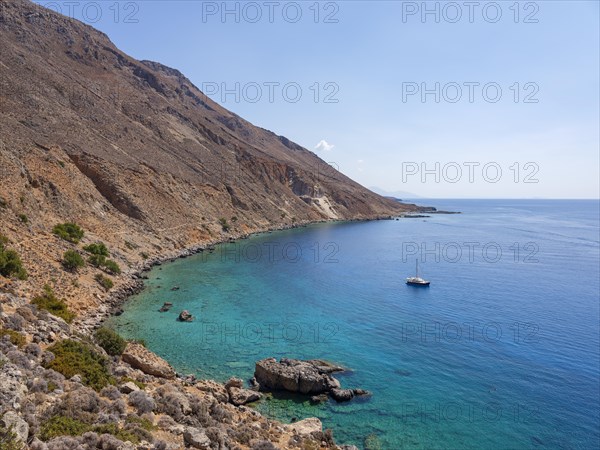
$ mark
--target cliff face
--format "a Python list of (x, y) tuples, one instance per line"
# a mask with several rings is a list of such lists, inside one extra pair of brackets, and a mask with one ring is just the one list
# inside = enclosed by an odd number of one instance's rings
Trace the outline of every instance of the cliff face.
[(127, 264), (140, 260), (140, 253), (156, 254), (224, 237), (219, 218), (228, 220), (234, 235), (308, 220), (366, 218), (394, 214), (414, 208), (378, 196), (349, 179), (309, 151), (283, 137), (253, 125), (211, 101), (178, 71), (150, 61), (137, 61), (118, 50), (102, 32), (26, 1), (0, 1), (0, 195), (5, 205), (0, 211), (0, 227), (25, 258), (34, 285), (39, 286), (50, 277), (69, 294), (75, 292), (57, 262), (66, 247), (49, 233), (54, 223), (74, 220), (86, 230), (89, 239), (101, 239), (111, 245), (119, 262)]

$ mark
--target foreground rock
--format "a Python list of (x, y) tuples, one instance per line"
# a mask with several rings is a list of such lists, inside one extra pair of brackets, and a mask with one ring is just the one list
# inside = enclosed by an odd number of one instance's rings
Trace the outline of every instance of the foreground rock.
[(185, 431), (183, 435), (185, 444), (193, 448), (200, 449), (210, 449), (211, 442), (205, 432), (197, 428), (190, 427)]
[(236, 387), (232, 387), (228, 390), (230, 401), (231, 403), (237, 406), (244, 405), (248, 403), (254, 402), (259, 400), (263, 395), (255, 391)]
[[(329, 430), (324, 430), (317, 418), (286, 425), (263, 417), (256, 410), (240, 405), (257, 399), (262, 394), (245, 388), (244, 380), (234, 378), (225, 384), (209, 380), (198, 380), (193, 376), (177, 377), (168, 380), (174, 373), (166, 363), (139, 344), (128, 344), (122, 360), (105, 357), (106, 371), (96, 373), (107, 376), (101, 386), (92, 384), (103, 380), (84, 374), (64, 374), (46, 366), (60, 357), (55, 347), (44, 350), (36, 343), (13, 344), (10, 337), (31, 337), (26, 330), (39, 328), (41, 323), (51, 320), (49, 314), (31, 308), (32, 315), (24, 310), (17, 312), (22, 303), (0, 292), (0, 330), (18, 326), (22, 330), (0, 337), (0, 433), (9, 428), (13, 433), (0, 436), (0, 448), (29, 448), (33, 450), (93, 449), (120, 450), (151, 449), (156, 450), (203, 449), (322, 449), (339, 450)], [(99, 358), (104, 356), (100, 348), (86, 343), (86, 349)], [(82, 424), (83, 430), (77, 429), (75, 437), (69, 423)], [(77, 338), (67, 330), (69, 340)], [(43, 430), (53, 429), (50, 435)]]
[(225, 387), (229, 401), (234, 405), (239, 406), (249, 403), (257, 401), (262, 398), (262, 394), (256, 391), (243, 388), (243, 381), (238, 378), (231, 378), (225, 385)]
[(368, 391), (361, 389), (332, 389), (330, 392), (331, 397), (338, 402), (344, 402), (352, 400), (355, 396), (367, 396), (372, 395)]
[(260, 386), (260, 390), (282, 390), (310, 395), (316, 395), (329, 392), (333, 389), (340, 388), (340, 382), (332, 377), (330, 373), (342, 371), (341, 367), (331, 365), (321, 361), (305, 361), (283, 358), (278, 362), (273, 357), (256, 362), (255, 377)]
[[(5, 413), (0, 422), (5, 429), (9, 429), (13, 431), (18, 439), (23, 443), (27, 442), (29, 431), (29, 427), (28, 423), (23, 420), (15, 411), (9, 411)], [(0, 448), (4, 448), (2, 445), (2, 440), (0, 440)]]
[(122, 355), (122, 360), (130, 365), (134, 368), (138, 369), (147, 374), (162, 378), (171, 379), (175, 378), (176, 373), (172, 367), (164, 360), (148, 350), (142, 345), (135, 343), (129, 343)]

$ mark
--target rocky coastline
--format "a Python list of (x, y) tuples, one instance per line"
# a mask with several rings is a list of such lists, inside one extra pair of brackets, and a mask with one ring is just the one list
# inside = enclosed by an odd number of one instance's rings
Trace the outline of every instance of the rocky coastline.
[[(18, 441), (35, 450), (76, 449), (85, 448), (174, 450), (182, 447), (205, 449), (221, 448), (252, 449), (303, 448), (307, 445), (325, 449), (351, 449), (356, 447), (336, 445), (330, 431), (324, 431), (320, 419), (312, 418), (286, 425), (262, 416), (246, 405), (259, 400), (265, 394), (285, 387), (269, 381), (268, 371), (283, 364), (296, 374), (297, 386), (287, 390), (310, 394), (312, 402), (326, 401), (329, 396), (338, 402), (369, 394), (359, 389), (343, 389), (331, 374), (345, 369), (320, 361), (285, 360), (275, 364), (259, 361), (256, 365), (269, 369), (257, 375), (247, 388), (242, 380), (234, 378), (224, 384), (179, 374), (165, 361), (138, 343), (130, 342), (118, 356), (112, 356), (98, 345), (95, 333), (110, 315), (119, 314), (128, 298), (144, 289), (145, 272), (163, 263), (213, 250), (216, 245), (248, 238), (256, 234), (301, 227), (328, 221), (303, 222), (244, 233), (229, 234), (221, 238), (151, 257), (123, 272), (97, 308), (85, 312), (71, 324), (38, 308), (22, 296), (0, 292), (0, 328), (12, 330), (0, 337), (0, 376), (3, 385), (0, 391), (0, 427), (11, 432)], [(85, 375), (65, 376), (51, 368), (56, 345), (65, 342), (81, 345), (104, 360), (112, 385), (99, 390), (91, 389)], [(48, 430), (55, 416), (89, 428), (89, 433), (74, 433), (72, 429), (63, 436), (48, 437)], [(64, 410), (74, 397), (84, 398), (99, 406), (88, 407), (83, 404), (83, 413)], [(253, 427), (241, 440), (234, 430), (253, 422)], [(304, 386), (312, 375), (319, 386), (307, 390)], [(116, 424), (108, 430), (101, 422), (106, 419)], [(23, 343), (10, 341), (15, 335), (23, 336)], [(150, 431), (144, 432), (137, 424), (141, 420)], [(192, 404), (202, 403), (203, 411), (196, 411)], [(366, 220), (393, 219), (387, 215)], [(125, 432), (132, 429), (137, 434), (135, 439)], [(224, 441), (237, 444), (223, 446)], [(177, 405), (174, 410), (167, 403)]]
[(246, 233), (232, 233), (219, 239), (211, 240), (183, 248), (179, 250), (151, 257), (140, 263), (134, 265), (121, 276), (122, 280), (103, 300), (101, 306), (92, 311), (87, 311), (73, 323), (73, 327), (78, 331), (84, 333), (90, 333), (102, 325), (106, 319), (122, 312), (122, 307), (130, 297), (139, 293), (144, 289), (145, 272), (150, 271), (153, 267), (177, 260), (187, 258), (206, 251), (211, 251), (215, 246), (232, 242), (248, 239), (252, 236), (272, 232), (301, 228), (316, 224), (325, 223), (363, 222), (377, 220), (394, 220), (393, 216), (386, 215), (366, 219), (340, 220), (303, 221), (292, 224), (287, 224), (261, 229), (254, 230)]

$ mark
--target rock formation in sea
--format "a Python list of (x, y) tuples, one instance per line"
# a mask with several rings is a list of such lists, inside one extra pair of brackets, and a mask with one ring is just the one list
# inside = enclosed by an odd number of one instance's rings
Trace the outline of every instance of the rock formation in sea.
[(322, 394), (329, 394), (335, 400), (339, 402), (349, 401), (356, 396), (366, 396), (370, 393), (361, 389), (342, 389), (339, 381), (332, 376), (333, 373), (344, 371), (346, 369), (321, 360), (311, 360), (305, 361), (293, 359), (283, 358), (278, 362), (275, 358), (268, 358), (256, 362), (254, 378), (260, 390), (271, 391), (285, 391), (309, 395), (313, 403), (319, 403), (323, 401)]

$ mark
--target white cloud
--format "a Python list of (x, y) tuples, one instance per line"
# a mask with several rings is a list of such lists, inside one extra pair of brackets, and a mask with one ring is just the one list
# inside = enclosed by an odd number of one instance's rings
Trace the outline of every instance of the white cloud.
[(330, 144), (325, 140), (322, 140), (313, 148), (318, 151), (323, 151), (327, 152), (332, 150), (335, 146), (336, 145)]

